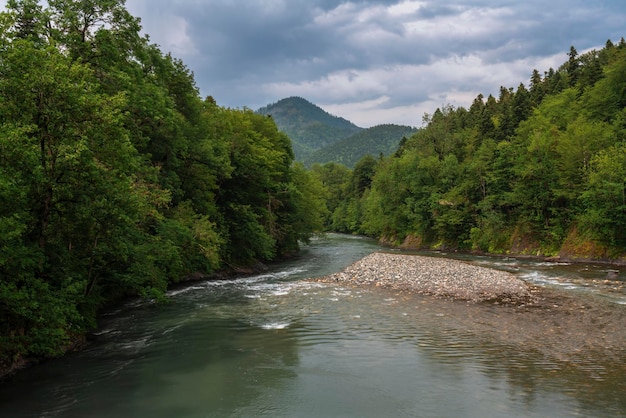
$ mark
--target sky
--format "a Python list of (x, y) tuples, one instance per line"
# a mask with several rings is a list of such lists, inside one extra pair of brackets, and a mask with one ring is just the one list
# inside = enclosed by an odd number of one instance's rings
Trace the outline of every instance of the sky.
[(433, 113), (437, 107), (448, 105), (469, 107), (478, 94), (498, 96), (500, 86), (517, 88), (522, 81), (527, 87), (533, 68), (542, 72), (558, 67), (567, 60), (570, 46), (575, 46), (579, 53), (603, 47), (609, 38), (616, 43), (626, 34), (626, 0), (395, 0), (389, 1), (291, 0), (126, 0), (126, 6), (132, 15), (141, 18), (144, 33), (166, 53), (182, 60), (193, 73), (201, 95), (214, 97), (220, 106), (256, 109), (289, 96), (301, 96), (334, 115), (343, 117), (364, 128), (385, 123), (421, 126), (423, 113)]

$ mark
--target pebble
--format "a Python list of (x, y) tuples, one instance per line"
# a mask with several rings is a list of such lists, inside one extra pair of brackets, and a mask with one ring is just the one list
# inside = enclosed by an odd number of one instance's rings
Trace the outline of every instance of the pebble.
[(317, 279), (322, 282), (334, 283), (338, 282), (359, 285), (371, 285), (396, 290), (412, 292), (475, 302), (491, 301), (499, 303), (522, 304), (531, 300), (531, 290), (527, 284), (510, 273), (489, 268), (473, 265), (462, 261), (435, 257), (393, 254), (378, 252), (369, 255), (349, 266), (340, 272)]

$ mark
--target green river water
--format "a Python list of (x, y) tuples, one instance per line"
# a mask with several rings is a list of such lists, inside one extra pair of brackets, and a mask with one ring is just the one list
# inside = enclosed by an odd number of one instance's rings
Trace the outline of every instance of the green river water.
[[(467, 330), (446, 312), (449, 301), (438, 301), (425, 296), (401, 297), (380, 289), (346, 288), (304, 280), (335, 272), (381, 247), (369, 239), (331, 234), (304, 247), (299, 258), (272, 266), (267, 274), (217, 282), (200, 282), (169, 292), (170, 303), (159, 307), (143, 302), (131, 303), (103, 316), (100, 329), (86, 350), (27, 369), (0, 385), (0, 418), (34, 417), (336, 417), (626, 417), (626, 374), (623, 363), (609, 365), (604, 358), (587, 357), (583, 368), (522, 347)], [(604, 292), (593, 284), (603, 277), (602, 266), (576, 266), (484, 257), (464, 257), (470, 262), (508, 270), (533, 283), (607, 299), (617, 310), (626, 308), (626, 294)]]

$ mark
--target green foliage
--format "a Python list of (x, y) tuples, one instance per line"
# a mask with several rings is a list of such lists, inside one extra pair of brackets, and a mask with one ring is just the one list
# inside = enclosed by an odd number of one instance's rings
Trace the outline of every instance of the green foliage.
[(411, 235), (424, 245), (441, 246), (495, 252), (518, 251), (549, 254), (557, 254), (571, 230), (580, 228), (617, 254), (626, 252), (624, 191), (625, 167), (623, 144), (626, 132), (626, 78), (626, 51), (607, 42), (606, 49), (580, 55), (572, 48), (567, 62), (557, 71), (551, 69), (542, 76), (536, 70), (532, 72), (530, 90), (522, 84), (515, 90), (502, 87), (498, 98), (479, 95), (468, 110), (446, 106), (424, 117), (425, 126), (401, 144), (394, 154), (378, 163), (371, 176), (355, 168), (344, 189), (344, 202), (334, 205), (331, 227), (342, 231), (361, 232), (399, 242)]
[(590, 163), (586, 188), (582, 196), (587, 208), (581, 215), (581, 223), (583, 227), (590, 231), (600, 240), (609, 245), (620, 248), (626, 248), (626, 143), (622, 142), (604, 150), (600, 150), (593, 158)]
[(377, 174), (373, 179), (371, 190), (365, 203), (365, 217), (362, 230), (369, 235), (404, 238), (411, 224), (418, 221), (411, 210), (414, 200), (411, 192), (412, 184), (406, 183), (402, 180), (411, 177), (417, 162), (413, 155), (405, 154), (400, 157), (382, 162)]
[(277, 129), (272, 119), (248, 110), (238, 110), (222, 109), (220, 136), (226, 140), (232, 171), (228, 177), (220, 180), (217, 196), (217, 204), (220, 211), (222, 234), (228, 237), (228, 243), (225, 247), (223, 256), (230, 263), (247, 263), (255, 259), (270, 259), (279, 254), (279, 249), (286, 239), (292, 239), (283, 224), (284, 217), (291, 208), (288, 204), (291, 179), (290, 167), (293, 160), (293, 156), (288, 138)]
[(140, 35), (139, 20), (127, 14), (123, 0), (49, 1), (45, 7), (32, 0), (10, 0), (0, 20), (0, 365), (9, 364), (27, 356), (43, 357), (60, 355), (82, 333), (95, 326), (99, 308), (126, 296), (140, 296), (162, 301), (168, 286), (187, 277), (206, 275), (225, 265), (272, 258), (296, 251), (299, 243), (321, 229), (325, 211), (320, 182), (300, 166), (294, 166), (290, 139), (278, 130), (272, 119), (255, 113), (221, 108), (210, 98), (201, 101), (191, 72), (178, 60), (166, 55)]
[(323, 165), (318, 164), (314, 164), (311, 170), (313, 176), (322, 188), (320, 197), (324, 198), (326, 210), (324, 211), (325, 215), (323, 221), (324, 228), (328, 228), (332, 223), (332, 218), (333, 214), (345, 199), (349, 185), (351, 172), (348, 168), (340, 164), (331, 162)]
[(312, 172), (308, 171), (299, 163), (295, 163), (291, 169), (291, 173), (292, 183), (289, 187), (288, 191), (289, 195), (288, 202), (290, 201), (289, 210), (284, 213), (288, 221), (283, 223), (291, 229), (284, 235), (288, 238), (281, 243), (282, 251), (287, 253), (295, 251), (298, 246), (298, 241), (307, 242), (310, 240), (312, 232), (320, 232), (324, 230), (324, 221), (327, 217), (329, 212), (326, 203), (326, 192), (322, 183)]
[(301, 161), (310, 153), (348, 137), (363, 129), (346, 120), (329, 114), (317, 106), (300, 97), (290, 97), (264, 107), (256, 112), (261, 114), (271, 116), (280, 130), (291, 139), (296, 158)]
[(210, 272), (220, 267), (220, 250), (224, 243), (223, 238), (217, 233), (215, 224), (210, 220), (208, 215), (201, 215), (196, 212), (189, 201), (185, 201), (171, 210), (169, 216), (161, 221), (158, 227), (159, 246), (166, 248), (171, 247), (171, 257), (158, 257), (164, 264), (160, 269), (168, 273), (168, 281), (177, 282), (192, 272)]
[(314, 171), (321, 180), (325, 188), (326, 199), (328, 203), (329, 215), (326, 219), (325, 225), (327, 229), (340, 232), (364, 233), (362, 226), (365, 208), (364, 202), (369, 192), (371, 184), (379, 162), (371, 156), (367, 155), (360, 159), (353, 171), (334, 163), (329, 163), (323, 166), (314, 166)]
[(308, 165), (315, 163), (323, 164), (329, 162), (334, 162), (342, 164), (352, 169), (358, 161), (363, 157), (367, 155), (378, 156), (387, 156), (395, 152), (403, 138), (410, 137), (417, 129), (406, 126), (386, 124), (366, 129), (361, 131), (335, 143), (319, 149), (303, 159), (304, 163)]

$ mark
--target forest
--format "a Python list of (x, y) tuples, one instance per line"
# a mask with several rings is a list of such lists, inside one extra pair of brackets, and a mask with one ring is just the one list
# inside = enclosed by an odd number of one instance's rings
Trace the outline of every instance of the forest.
[(531, 72), (528, 86), (501, 87), (498, 97), (478, 95), (468, 108), (446, 105), (423, 117), (423, 126), (403, 141), (390, 156), (364, 156), (351, 169), (339, 163), (313, 164), (310, 170), (296, 160), (289, 135), (279, 130), (272, 117), (248, 110), (221, 107), (212, 97), (201, 98), (192, 73), (182, 61), (164, 53), (141, 33), (140, 21), (126, 11), (123, 0), (47, 0), (45, 7), (35, 0), (9, 0), (0, 20), (0, 369), (29, 359), (59, 356), (83, 340), (87, 332), (97, 327), (98, 312), (109, 305), (137, 296), (164, 303), (166, 289), (176, 283), (295, 254), (316, 232), (329, 231), (368, 235), (395, 246), (626, 261), (626, 41), (607, 41), (603, 49), (579, 54), (573, 46), (561, 68)]
[(270, 116), (283, 133), (287, 134), (291, 141), (296, 160), (306, 163), (306, 160), (310, 159), (311, 154), (346, 138), (363, 131), (364, 129), (343, 118), (331, 115), (319, 107), (300, 97), (289, 97), (258, 109), (257, 113)]
[(339, 163), (351, 169), (355, 166), (356, 162), (365, 155), (387, 156), (395, 152), (402, 138), (410, 136), (418, 129), (413, 127), (393, 124), (380, 124), (366, 128), (362, 128), (343, 118), (332, 115), (316, 105), (301, 97), (295, 96), (282, 99), (275, 103), (259, 108), (256, 112), (264, 115), (271, 116), (279, 130), (287, 135), (291, 141), (296, 161), (300, 162), (309, 168), (316, 163), (323, 164), (331, 162)]
[(81, 341), (86, 331), (95, 328), (98, 311), (131, 295), (162, 301), (167, 287), (181, 280), (289, 255), (298, 250), (298, 245), (322, 228), (323, 202), (317, 180), (299, 164), (295, 164), (289, 137), (278, 131), (272, 119), (246, 109), (237, 110), (220, 107), (211, 97), (201, 99), (190, 69), (142, 36), (139, 20), (128, 13), (122, 0), (49, 0), (44, 8), (37, 0), (9, 0), (0, 20), (0, 366), (9, 367), (27, 358), (55, 357)]
[(392, 245), (416, 248), (433, 248), (506, 254), (510, 253), (580, 259), (626, 261), (626, 43), (623, 38), (616, 46), (610, 39), (603, 48), (579, 55), (573, 45), (567, 55), (569, 59), (557, 70), (550, 69), (542, 74), (536, 69), (531, 72), (528, 88), (521, 82), (516, 89), (501, 87), (498, 97), (478, 95), (469, 108), (445, 106), (423, 116), (423, 128), (402, 143), (394, 155), (387, 158), (363, 157), (351, 171), (336, 164), (317, 165), (311, 169), (328, 190), (326, 227), (337, 231), (370, 235)]
[(417, 129), (413, 127), (390, 124), (384, 124), (370, 127), (337, 142), (333, 144), (320, 149), (312, 153), (308, 156), (300, 159), (306, 167), (311, 167), (314, 163), (324, 164), (328, 162), (336, 162), (352, 169), (361, 158), (366, 155), (385, 156), (393, 154), (398, 147), (399, 142), (404, 138), (410, 137)]

